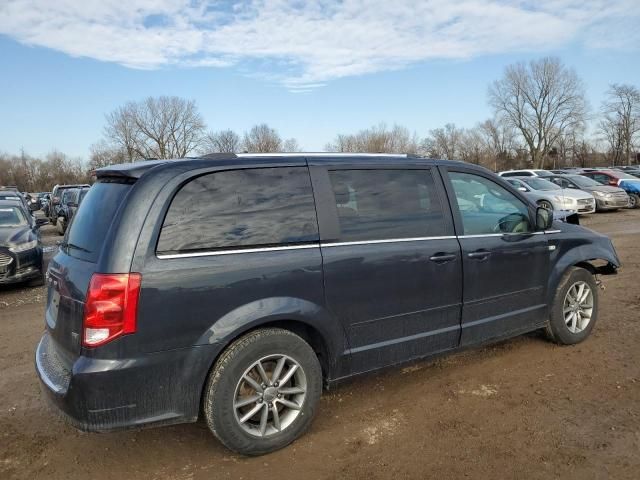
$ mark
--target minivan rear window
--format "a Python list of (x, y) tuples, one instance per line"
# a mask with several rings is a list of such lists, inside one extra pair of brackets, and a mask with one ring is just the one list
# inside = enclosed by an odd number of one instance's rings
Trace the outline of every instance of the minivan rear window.
[(71, 223), (65, 240), (61, 246), (68, 255), (91, 262), (97, 262), (110, 226), (119, 207), (131, 187), (130, 183), (120, 183), (103, 181), (95, 184), (90, 188)]
[(157, 253), (173, 253), (258, 246), (270, 246), (319, 241), (318, 229), (313, 196), (309, 174), (306, 167), (280, 167), (223, 171), (198, 177), (183, 186), (173, 199), (162, 227), (157, 247)]

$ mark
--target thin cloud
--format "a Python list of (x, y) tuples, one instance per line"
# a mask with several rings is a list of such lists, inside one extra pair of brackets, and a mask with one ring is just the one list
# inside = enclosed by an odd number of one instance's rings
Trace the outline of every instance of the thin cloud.
[(637, 26), (640, 16), (636, 0), (605, 1), (601, 0), (460, 0), (419, 0), (344, 0), (340, 2), (293, 0), (248, 0), (229, 2), (196, 0), (4, 0), (0, 5), (0, 32), (25, 44), (51, 48), (75, 57), (86, 57), (140, 69), (154, 69), (167, 66), (219, 68), (237, 67), (241, 71), (280, 83), (293, 91), (306, 92), (339, 78), (399, 69), (429, 59), (463, 59), (483, 55), (519, 51), (545, 51), (576, 42), (588, 48), (638, 49)]

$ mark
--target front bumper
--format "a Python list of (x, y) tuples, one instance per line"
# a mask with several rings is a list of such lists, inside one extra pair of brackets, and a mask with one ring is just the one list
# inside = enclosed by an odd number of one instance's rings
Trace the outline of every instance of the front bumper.
[(198, 417), (201, 394), (208, 371), (215, 357), (215, 344), (143, 355), (137, 358), (117, 359), (97, 359), (81, 355), (70, 364), (49, 334), (45, 332), (36, 349), (35, 365), (42, 389), (52, 408), (74, 427), (84, 431), (103, 432), (152, 425), (161, 425), (196, 421)]
[(42, 250), (39, 246), (28, 251), (16, 253), (12, 252), (5, 248), (0, 248), (0, 253), (3, 259), (10, 257), (9, 263), (5, 265), (6, 262), (2, 262), (3, 264), (0, 268), (0, 285), (10, 284), (24, 282), (38, 277), (42, 275)]
[(626, 198), (615, 198), (609, 199), (596, 197), (596, 201), (597, 205), (597, 210), (613, 210), (623, 208), (627, 208), (629, 205), (629, 201), (628, 197)]

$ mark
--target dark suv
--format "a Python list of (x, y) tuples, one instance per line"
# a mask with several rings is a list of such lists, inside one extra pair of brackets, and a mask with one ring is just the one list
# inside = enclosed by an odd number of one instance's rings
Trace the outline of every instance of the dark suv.
[(594, 274), (615, 274), (619, 262), (610, 239), (576, 225), (554, 221), (549, 211), (535, 206), (504, 180), (482, 168), (462, 163), (391, 155), (244, 155), (174, 161), (151, 161), (98, 169), (97, 182), (89, 191), (49, 267), (46, 330), (35, 352), (37, 371), (48, 397), (79, 429), (101, 431), (152, 424), (195, 422), (202, 413), (213, 433), (230, 449), (246, 454), (261, 454), (285, 446), (303, 433), (317, 409), (322, 387), (361, 373), (542, 329), (559, 344), (576, 344), (589, 336), (598, 316), (598, 294)]

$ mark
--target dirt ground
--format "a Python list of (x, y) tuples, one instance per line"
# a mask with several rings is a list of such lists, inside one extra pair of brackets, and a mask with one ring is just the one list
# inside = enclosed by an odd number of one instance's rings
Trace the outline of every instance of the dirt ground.
[[(559, 347), (534, 334), (430, 362), (424, 362), (359, 379), (323, 395), (319, 412), (309, 432), (285, 450), (255, 459), (231, 454), (216, 441), (203, 423), (109, 434), (85, 434), (71, 428), (49, 412), (39, 390), (33, 363), (34, 349), (43, 329), (44, 288), (13, 288), (0, 290), (0, 478), (95, 479), (118, 478), (179, 479), (251, 479), (265, 476), (279, 479), (392, 478), (485, 478), (640, 479), (640, 224), (640, 210), (591, 215), (582, 224), (611, 236), (624, 265), (618, 276), (603, 278), (607, 290), (601, 293), (601, 316), (591, 339), (576, 347)], [(45, 228), (45, 241), (52, 246), (58, 238), (50, 226)]]

